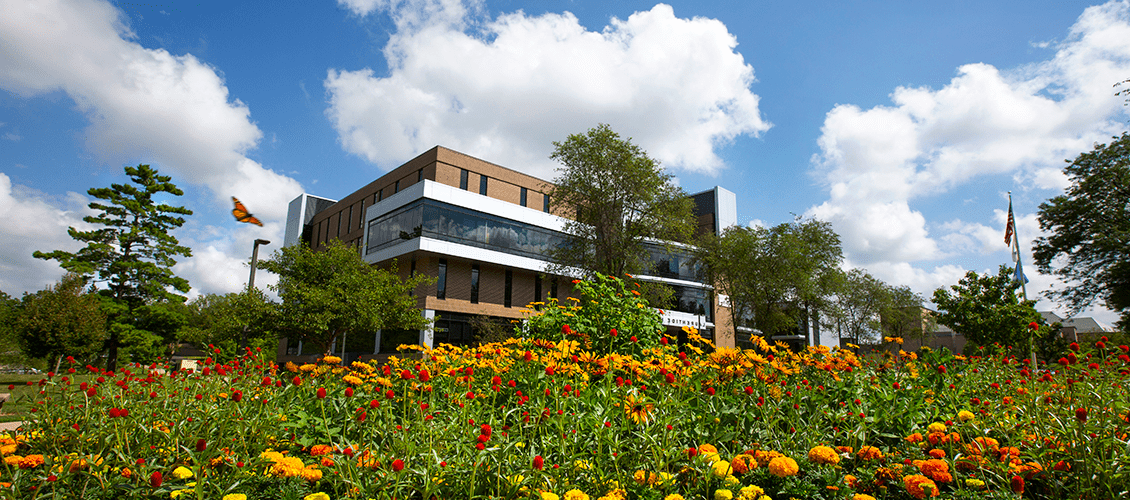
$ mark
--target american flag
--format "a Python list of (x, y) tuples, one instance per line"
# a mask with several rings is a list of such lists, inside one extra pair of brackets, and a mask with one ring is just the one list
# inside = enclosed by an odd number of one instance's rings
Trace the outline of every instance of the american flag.
[(1012, 245), (1013, 241), (1012, 241), (1015, 230), (1015, 224), (1012, 206), (1011, 197), (1010, 198), (1009, 207), (1006, 227), (1005, 238), (1004, 238), (1006, 245)]

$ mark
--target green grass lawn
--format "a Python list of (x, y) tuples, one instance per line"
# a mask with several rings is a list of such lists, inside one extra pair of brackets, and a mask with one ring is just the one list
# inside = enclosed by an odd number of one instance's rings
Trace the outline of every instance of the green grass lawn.
[[(0, 393), (6, 393), (11, 394), (0, 410), (0, 422), (23, 421), (28, 415), (28, 410), (32, 407), (40, 389), (38, 385), (39, 381), (46, 378), (46, 373), (36, 374), (20, 374), (0, 373)], [(79, 374), (72, 376), (76, 384), (94, 379), (94, 375), (88, 374)]]

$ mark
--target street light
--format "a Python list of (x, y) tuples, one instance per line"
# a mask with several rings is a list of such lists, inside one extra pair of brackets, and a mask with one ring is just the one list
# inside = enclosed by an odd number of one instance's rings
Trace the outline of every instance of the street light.
[(260, 245), (266, 245), (270, 244), (270, 241), (263, 239), (254, 240), (253, 252), (251, 260), (251, 265), (248, 289), (248, 291), (254, 288), (254, 284), (258, 249)]
[[(252, 258), (251, 259), (249, 283), (247, 291), (249, 295), (254, 288), (255, 273), (256, 269), (258, 249), (260, 245), (266, 245), (270, 244), (270, 241), (263, 239), (256, 239), (254, 241)], [(243, 350), (247, 348), (247, 337), (248, 325), (245, 325), (242, 331), (240, 349)]]

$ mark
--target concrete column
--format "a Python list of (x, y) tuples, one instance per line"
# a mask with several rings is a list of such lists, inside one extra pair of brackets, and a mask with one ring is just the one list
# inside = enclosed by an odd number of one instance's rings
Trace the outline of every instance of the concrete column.
[(381, 335), (382, 331), (379, 329), (374, 333), (375, 338), (374, 349), (373, 354), (379, 354), (381, 342)]
[[(420, 330), (419, 344), (427, 348), (433, 348), (434, 332), (432, 326)], [(426, 309), (421, 312), (425, 318), (429, 320), (434, 320), (435, 316), (435, 310)]]

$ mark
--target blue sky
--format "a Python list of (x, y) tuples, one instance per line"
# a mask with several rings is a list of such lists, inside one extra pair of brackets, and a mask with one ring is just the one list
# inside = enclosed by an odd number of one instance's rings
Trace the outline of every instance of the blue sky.
[[(552, 180), (551, 143), (605, 122), (662, 161), (689, 193), (721, 185), (737, 194), (739, 222), (774, 225), (801, 214), (830, 221), (842, 237), (848, 264), (924, 294), (957, 281), (967, 270), (990, 271), (1011, 260), (1003, 236), (1008, 191), (1012, 191), (1025, 262), (1038, 231), (1037, 205), (1066, 188), (1062, 162), (1127, 129), (1128, 113), (1112, 84), (1130, 77), (1130, 4), (1062, 1), (930, 2), (652, 2), (409, 0), (238, 2), (112, 2), (84, 0), (26, 2), (0, 0), (0, 289), (12, 295), (41, 289), (61, 276), (57, 264), (31, 259), (32, 250), (78, 249), (65, 230), (82, 224), (88, 189), (123, 181), (122, 166), (152, 163), (187, 192), (176, 201), (196, 212), (176, 235), (195, 252), (175, 268), (200, 293), (236, 292), (245, 282), (252, 239), (281, 242), (287, 202), (302, 191), (338, 199), (435, 144)], [(243, 201), (267, 226), (238, 225), (227, 212), (230, 195)], [(1031, 297), (1056, 285), (1028, 266)], [(1110, 324), (1116, 316), (1100, 308), (1086, 313)]]

